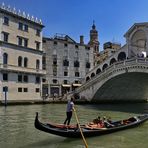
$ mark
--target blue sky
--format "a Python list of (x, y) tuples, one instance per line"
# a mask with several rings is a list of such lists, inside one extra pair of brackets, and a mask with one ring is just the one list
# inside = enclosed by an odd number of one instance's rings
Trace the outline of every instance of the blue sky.
[(67, 34), (76, 41), (79, 42), (79, 36), (84, 35), (85, 44), (89, 42), (89, 32), (91, 28), (94, 19), (99, 35), (99, 40), (102, 49), (102, 44), (108, 41), (120, 42), (122, 45), (126, 42), (123, 36), (126, 31), (135, 23), (142, 22), (148, 22), (148, 0), (0, 0), (0, 3), (4, 2), (5, 4), (25, 12), (36, 17), (41, 18), (45, 27), (43, 32), (44, 36), (52, 37), (57, 33)]

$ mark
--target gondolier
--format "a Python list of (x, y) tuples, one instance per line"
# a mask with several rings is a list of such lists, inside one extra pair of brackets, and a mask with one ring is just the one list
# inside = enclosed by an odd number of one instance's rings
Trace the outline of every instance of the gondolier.
[(68, 102), (67, 104), (66, 115), (67, 116), (64, 122), (64, 124), (65, 126), (67, 122), (67, 125), (69, 125), (72, 117), (72, 113), (74, 109), (74, 104), (73, 100), (74, 102), (74, 97), (71, 97), (71, 98)]

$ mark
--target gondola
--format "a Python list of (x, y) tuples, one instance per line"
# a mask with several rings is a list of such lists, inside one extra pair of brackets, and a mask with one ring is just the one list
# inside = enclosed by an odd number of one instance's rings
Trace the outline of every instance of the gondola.
[[(141, 115), (132, 117), (127, 119), (113, 122), (114, 126), (113, 127), (103, 128), (89, 128), (89, 127), (85, 125), (81, 125), (81, 128), (85, 137), (89, 137), (98, 136), (111, 133), (118, 131), (127, 129), (135, 127), (139, 125), (147, 120), (148, 120), (148, 114), (144, 114), (146, 115)], [(81, 137), (81, 134), (79, 129), (77, 125), (66, 126), (62, 124), (44, 123), (40, 122), (38, 118), (38, 113), (36, 113), (36, 115), (34, 125), (36, 129), (52, 134), (64, 137), (76, 138)], [(129, 122), (124, 122), (122, 121), (127, 121)]]

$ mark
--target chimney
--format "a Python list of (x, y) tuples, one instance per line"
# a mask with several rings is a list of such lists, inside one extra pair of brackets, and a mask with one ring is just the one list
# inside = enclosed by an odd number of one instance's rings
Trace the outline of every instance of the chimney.
[(84, 36), (82, 34), (80, 37), (80, 44), (84, 44)]

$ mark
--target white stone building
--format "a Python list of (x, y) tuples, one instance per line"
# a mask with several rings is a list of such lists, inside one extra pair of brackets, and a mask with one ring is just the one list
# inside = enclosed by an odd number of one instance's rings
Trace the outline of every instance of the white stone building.
[(71, 38), (67, 35), (56, 34), (53, 38), (48, 38), (44, 37), (43, 40), (43, 49), (45, 53), (46, 57), (44, 59), (44, 63), (46, 66), (47, 73), (46, 77), (46, 81), (44, 83), (44, 94), (49, 94), (50, 98), (54, 95), (62, 96), (68, 92), (73, 90), (77, 87), (81, 85), (81, 81), (85, 76), (87, 72), (93, 68), (94, 59), (93, 52), (93, 48), (88, 45), (84, 44), (83, 37), (84, 36), (80, 36), (80, 43), (78, 43)]
[(42, 30), (43, 26), (41, 20), (36, 19), (38, 18), (31, 17), (23, 12), (18, 11), (14, 8), (6, 7), (3, 3), (0, 7), (0, 100), (3, 101), (8, 100), (6, 101), (15, 100), (34, 100), (41, 99), (42, 90), (41, 83), (41, 77), (46, 73), (42, 69), (42, 54), (43, 56), (42, 47)]

